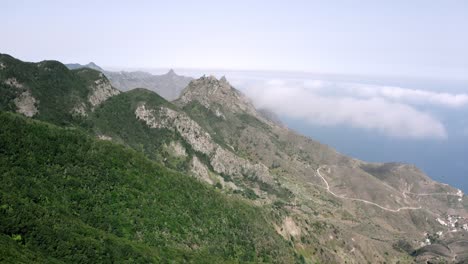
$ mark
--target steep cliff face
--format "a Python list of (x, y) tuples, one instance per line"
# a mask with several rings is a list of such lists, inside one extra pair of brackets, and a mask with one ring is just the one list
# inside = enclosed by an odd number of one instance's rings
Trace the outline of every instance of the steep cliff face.
[(89, 86), (90, 92), (88, 96), (88, 101), (91, 105), (92, 109), (98, 106), (109, 98), (120, 93), (120, 91), (112, 87), (109, 81), (105, 78), (103, 74), (99, 74), (99, 79), (95, 80), (93, 84)]

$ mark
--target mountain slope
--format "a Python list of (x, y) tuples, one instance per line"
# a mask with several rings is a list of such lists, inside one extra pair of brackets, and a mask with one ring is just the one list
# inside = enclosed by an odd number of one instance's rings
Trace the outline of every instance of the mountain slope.
[[(368, 260), (369, 255), (373, 255), (371, 262), (384, 261), (386, 253), (391, 252), (395, 253), (395, 248), (366, 248), (369, 242), (386, 241), (387, 245), (395, 245), (401, 240), (409, 241), (413, 248), (420, 248), (431, 235), (439, 232), (441, 241), (453, 231), (465, 233), (468, 229), (463, 227), (463, 223), (468, 223), (467, 202), (460, 190), (433, 181), (413, 166), (393, 163), (381, 164), (368, 163), (347, 157), (326, 146), (297, 134), (284, 127), (266, 119), (253, 106), (246, 97), (232, 87), (225, 79), (217, 80), (213, 77), (205, 77), (190, 83), (176, 103), (205, 129), (231, 147), (236, 153), (252, 161), (266, 165), (276, 181), (294, 194), (294, 202), (292, 210), (297, 217), (308, 220), (323, 220), (334, 224), (335, 228), (345, 233), (333, 239), (356, 245), (352, 249), (354, 255), (358, 251)], [(441, 223), (452, 217), (458, 220), (457, 227), (452, 230)], [(305, 234), (310, 227), (305, 224), (300, 226)], [(300, 248), (308, 246), (298, 242)], [(347, 240), (352, 236), (361, 239)], [(355, 255), (353, 259), (358, 260), (359, 256)], [(326, 249), (331, 246), (323, 245)]]
[(181, 92), (189, 83), (194, 78), (178, 75), (171, 69), (166, 74), (156, 75), (141, 71), (118, 71), (120, 72), (102, 70), (102, 68), (91, 62), (85, 65), (77, 64), (65, 64), (70, 69), (88, 68), (100, 71), (107, 77), (113, 86), (122, 91), (126, 91), (138, 88), (143, 88), (154, 91), (167, 100), (172, 101), (179, 97)]
[[(129, 147), (166, 167), (194, 177), (211, 190), (215, 189), (226, 199), (238, 199), (262, 209), (269, 224), (265, 228), (280, 235), (292, 245), (297, 255), (307, 262), (342, 263), (407, 263), (430, 260), (462, 261), (466, 257), (463, 253), (466, 248), (464, 237), (468, 228), (468, 201), (461, 191), (432, 180), (414, 166), (394, 163), (369, 163), (344, 156), (327, 146), (289, 130), (263, 111), (257, 111), (248, 98), (231, 86), (225, 78), (204, 77), (190, 82), (179, 99), (171, 103), (149, 90), (139, 89), (112, 95), (65, 125), (77, 128), (97, 138), (114, 142)], [(10, 92), (16, 89), (9, 78), (19, 79), (26, 72), (13, 70), (5, 81), (7, 85), (3, 91)], [(21, 95), (15, 95), (0, 106), (7, 109)], [(53, 82), (60, 84), (67, 81), (57, 74)], [(58, 116), (63, 109), (51, 108), (50, 112)], [(86, 90), (88, 86), (82, 85), (78, 88)], [(14, 107), (10, 109), (22, 112), (20, 108)], [(39, 119), (45, 119), (40, 115), (33, 115)], [(95, 72), (87, 68), (85, 72)]]
[(69, 124), (75, 119), (79, 119), (84, 116), (93, 111), (97, 106), (110, 97), (119, 93), (119, 91), (111, 86), (106, 77), (102, 73), (88, 68), (69, 71), (64, 65), (56, 61), (45, 61), (38, 63), (25, 63), (5, 54), (0, 54), (0, 61), (2, 68), (0, 71), (0, 110), (17, 111), (27, 116), (37, 118), (59, 124)]
[[(168, 170), (148, 160), (138, 153), (108, 142), (96, 141), (80, 132), (29, 120), (12, 114), (0, 113), (2, 128), (0, 132), (0, 173), (2, 180), (0, 195), (1, 207), (0, 225), (2, 245), (23, 252), (34, 252), (33, 258), (46, 256), (49, 261), (78, 262), (110, 261), (127, 262), (146, 262), (202, 260), (208, 262), (239, 261), (291, 262), (293, 255), (290, 248), (265, 219), (266, 215), (260, 210), (238, 200), (224, 197), (213, 189), (207, 187), (193, 179)], [(16, 261), (15, 254), (8, 250), (6, 255), (2, 255), (3, 261)]]

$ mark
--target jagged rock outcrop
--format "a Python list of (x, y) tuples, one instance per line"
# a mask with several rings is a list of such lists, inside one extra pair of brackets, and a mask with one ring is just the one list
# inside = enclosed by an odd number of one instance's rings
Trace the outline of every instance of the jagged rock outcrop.
[(120, 93), (120, 91), (111, 86), (110, 82), (101, 74), (100, 76), (101, 78), (94, 81), (94, 84), (89, 87), (90, 91), (90, 96), (89, 94), (88, 100), (92, 107), (94, 108), (109, 98)]
[(15, 88), (19, 89), (23, 88), (23, 84), (19, 83), (16, 78), (9, 78), (4, 81), (5, 84)]
[(17, 90), (18, 96), (14, 99), (14, 103), (17, 109), (16, 111), (28, 117), (32, 117), (39, 112), (37, 108), (38, 100), (32, 96), (31, 91), (24, 87), (23, 83), (18, 82), (16, 78), (8, 78), (3, 82), (7, 85)]
[(28, 117), (32, 117), (38, 113), (39, 112), (36, 106), (37, 102), (35, 98), (31, 95), (30, 91), (27, 90), (23, 92), (14, 100), (14, 102), (17, 108), (17, 112), (22, 114)]
[(217, 146), (213, 143), (210, 135), (201, 128), (198, 124), (185, 114), (166, 107), (161, 107), (157, 110), (147, 108), (145, 104), (141, 104), (135, 111), (136, 117), (146, 122), (149, 127), (154, 128), (165, 128), (179, 132), (184, 138), (195, 150), (205, 154), (210, 154), (214, 152)]
[(233, 113), (246, 113), (264, 121), (268, 121), (258, 113), (250, 100), (243, 94), (239, 91), (233, 88), (226, 79), (225, 77), (218, 80), (213, 76), (206, 77), (204, 76), (191, 82), (183, 92), (178, 101), (183, 105), (196, 101), (207, 108), (218, 114), (219, 116), (223, 115), (219, 106), (222, 106), (225, 111), (229, 111)]
[(138, 119), (145, 121), (148, 126), (152, 128), (164, 128), (176, 131), (193, 147), (193, 149), (209, 156), (211, 165), (216, 173), (221, 173), (238, 177), (249, 177), (253, 179), (268, 183), (272, 183), (273, 179), (265, 165), (261, 164), (253, 164), (246, 160), (225, 149), (214, 142), (209, 134), (199, 125), (183, 112), (179, 112), (165, 107), (161, 107), (156, 110), (147, 108), (144, 103), (135, 109), (135, 114)]

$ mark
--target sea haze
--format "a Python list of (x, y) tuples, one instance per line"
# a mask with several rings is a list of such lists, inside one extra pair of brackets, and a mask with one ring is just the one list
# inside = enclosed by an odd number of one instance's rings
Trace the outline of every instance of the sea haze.
[(178, 69), (178, 73), (198, 77), (204, 74), (212, 74), (219, 77), (225, 75), (232, 84), (252, 98), (258, 108), (268, 108), (276, 113), (287, 126), (303, 134), (335, 148), (340, 152), (363, 160), (375, 162), (401, 162), (415, 164), (432, 178), (438, 181), (449, 184), (468, 192), (468, 119), (468, 81), (455, 81), (433, 80), (411, 78), (350, 76), (285, 72), (226, 71), (204, 70), (188, 70)]

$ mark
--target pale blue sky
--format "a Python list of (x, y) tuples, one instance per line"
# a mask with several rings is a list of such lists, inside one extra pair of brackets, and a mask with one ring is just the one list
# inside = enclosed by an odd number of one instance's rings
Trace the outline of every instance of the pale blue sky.
[(333, 73), (418, 76), (446, 79), (468, 79), (468, 1), (432, 0), (348, 1), (204, 1), (41, 1), (1, 0), (0, 53), (7, 53), (25, 60), (56, 59), (65, 62), (85, 62), (92, 61), (105, 66), (134, 67), (174, 67), (267, 70), (292, 70)]

